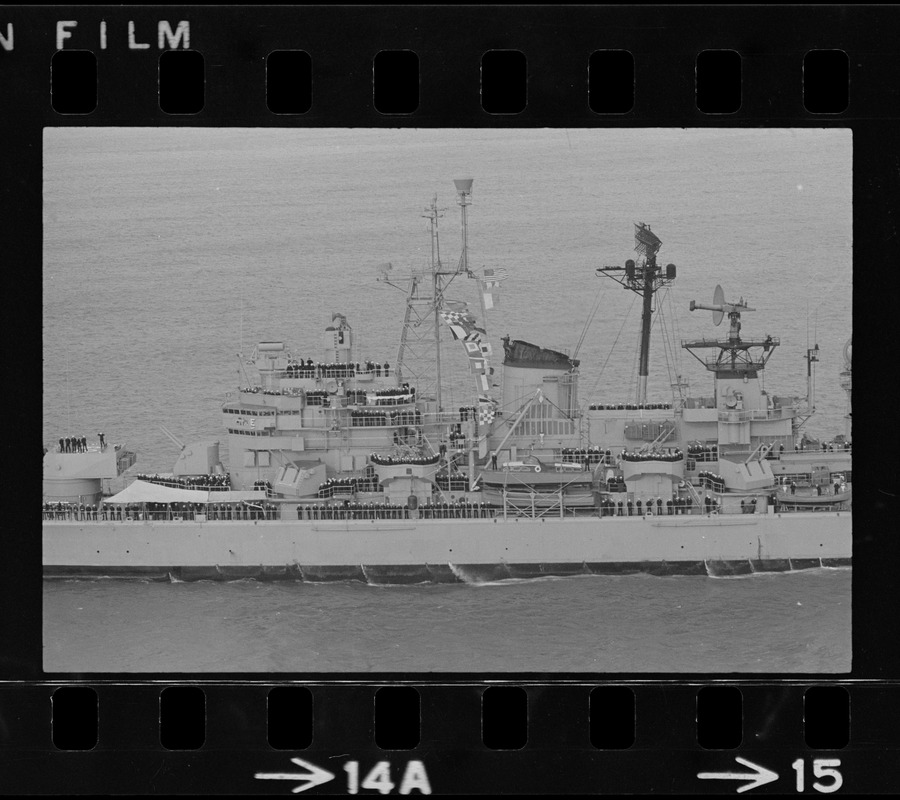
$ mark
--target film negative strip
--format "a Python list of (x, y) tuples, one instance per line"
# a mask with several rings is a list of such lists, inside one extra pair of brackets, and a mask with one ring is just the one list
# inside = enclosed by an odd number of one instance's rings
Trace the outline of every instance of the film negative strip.
[[(0, 9), (7, 260), (7, 513), (0, 696), (0, 774), (9, 793), (494, 794), (897, 793), (900, 744), (895, 582), (897, 486), (892, 320), (900, 158), (895, 7), (61, 7)], [(42, 536), (20, 490), (18, 449), (34, 453), (33, 386), (42, 385)], [(851, 429), (852, 328), (864, 382)]]

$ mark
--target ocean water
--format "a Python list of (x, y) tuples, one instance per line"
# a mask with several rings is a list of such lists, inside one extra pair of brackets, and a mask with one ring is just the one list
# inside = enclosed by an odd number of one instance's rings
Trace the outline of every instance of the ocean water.
[(320, 584), (242, 581), (223, 584), (200, 582), (175, 584), (112, 580), (44, 582), (44, 669), (86, 673), (110, 671), (297, 672), (578, 672), (582, 673), (691, 672), (840, 672), (849, 670), (850, 569), (823, 569), (789, 573), (762, 573), (741, 578), (625, 576), (586, 576), (458, 585), (374, 586), (357, 583)]
[[(716, 284), (756, 309), (743, 315), (743, 332), (782, 338), (766, 372), (766, 388), (773, 394), (806, 394), (806, 347), (820, 345), (811, 436), (842, 434), (847, 401), (838, 383), (844, 345), (852, 330), (852, 134), (837, 130), (441, 130), (101, 129), (44, 130), (43, 443), (71, 434), (126, 443), (140, 454), (136, 471), (169, 471), (178, 451), (158, 428), (164, 424), (185, 441), (220, 437), (218, 406), (241, 380), (238, 355), (264, 339), (284, 339), (294, 353), (315, 359), (332, 312), (345, 313), (368, 360), (396, 362), (404, 304), (400, 292), (375, 281), (378, 265), (391, 262), (395, 276), (430, 263), (432, 243), (423, 211), (437, 194), (443, 261), (456, 263), (461, 233), (452, 178), (475, 178), (469, 221), (470, 266), (507, 268), (498, 307), (486, 319), (495, 353), (504, 334), (574, 353), (581, 337), (581, 402), (631, 401), (636, 374), (639, 304), (613, 282), (595, 277), (594, 268), (632, 257), (634, 221), (648, 222), (664, 242), (659, 257), (678, 266), (678, 280), (660, 301), (668, 320), (654, 329), (648, 397), (667, 401), (673, 376), (681, 373), (696, 394), (711, 394), (711, 380), (677, 344), (681, 339), (720, 335), (707, 312), (688, 312), (689, 301), (710, 302)], [(124, 581), (44, 582), (45, 668), (54, 670), (445, 671), (845, 671), (850, 666), (850, 572), (824, 570), (727, 580), (633, 576), (552, 580), (484, 586), (387, 587), (244, 583), (152, 584)], [(448, 407), (471, 403), (472, 387), (459, 344), (444, 342)], [(478, 305), (473, 287), (458, 279), (451, 296)]]

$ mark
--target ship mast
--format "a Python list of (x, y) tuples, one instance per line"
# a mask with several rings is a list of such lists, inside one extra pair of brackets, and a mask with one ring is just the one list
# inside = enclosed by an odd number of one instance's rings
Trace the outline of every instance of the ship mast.
[[(459, 274), (470, 274), (468, 266), (467, 228), (466, 209), (471, 203), (473, 179), (454, 180), (457, 192), (457, 199), (462, 211), (462, 251), (456, 267), (445, 267), (441, 259), (438, 220), (442, 215), (435, 196), (423, 216), (429, 220), (431, 240), (431, 267), (413, 271), (408, 288), (406, 309), (398, 356), (397, 373), (400, 379), (411, 378), (416, 382), (420, 393), (433, 392), (437, 411), (443, 411), (443, 391), (441, 349), (441, 312), (444, 308), (446, 289)], [(380, 281), (399, 288), (388, 276), (384, 270)], [(433, 362), (425, 353), (434, 348)]]
[(654, 295), (660, 289), (671, 284), (676, 276), (676, 268), (674, 264), (666, 265), (665, 270), (657, 264), (656, 255), (661, 246), (662, 242), (645, 223), (635, 223), (635, 251), (639, 257), (638, 263), (631, 259), (627, 260), (624, 267), (616, 266), (604, 266), (596, 270), (597, 275), (611, 278), (627, 289), (641, 296), (642, 300), (642, 309), (637, 403), (645, 403), (647, 398), (647, 381), (649, 373), (649, 354)]
[(852, 419), (852, 406), (851, 401), (852, 391), (852, 338), (847, 340), (843, 350), (844, 364), (845, 368), (840, 374), (840, 382), (841, 388), (845, 390), (847, 401), (847, 411), (845, 417), (845, 439), (850, 442), (852, 435), (851, 425)]
[(807, 367), (807, 398), (806, 415), (801, 418), (798, 427), (802, 426), (815, 412), (815, 371), (814, 364), (819, 361), (819, 348), (817, 342), (812, 348), (808, 348), (806, 353)]
[(433, 315), (435, 350), (436, 382), (435, 390), (436, 398), (436, 408), (439, 413), (443, 408), (442, 397), (442, 376), (440, 335), (441, 321), (439, 316), (440, 310), (440, 304), (438, 300), (441, 290), (439, 274), (442, 270), (440, 254), (438, 224), (439, 214), (437, 206), (437, 199), (436, 194), (432, 200), (428, 215), (430, 223), (432, 246), (432, 261), (433, 297), (435, 298)]
[(442, 290), (441, 275), (443, 271), (438, 240), (438, 220), (441, 215), (434, 198), (423, 216), (429, 220), (431, 232), (431, 263), (428, 267), (412, 270), (405, 288), (391, 277), (391, 264), (381, 265), (378, 281), (403, 291), (406, 295), (406, 305), (397, 358), (396, 372), (399, 381), (410, 380), (416, 385), (419, 396), (426, 397), (432, 394), (438, 410), (442, 405), (442, 383), (441, 378), (439, 297)]
[(458, 266), (456, 270), (457, 274), (462, 273), (469, 273), (468, 262), (467, 233), (467, 208), (471, 203), (471, 199), (473, 179), (455, 179), (454, 182), (457, 192), (457, 201), (461, 208), (461, 219), (462, 247)]

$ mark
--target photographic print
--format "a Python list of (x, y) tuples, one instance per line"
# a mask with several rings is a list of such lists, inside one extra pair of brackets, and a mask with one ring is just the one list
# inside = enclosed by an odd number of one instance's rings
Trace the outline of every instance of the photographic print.
[(53, 672), (463, 673), (847, 673), (851, 666), (851, 535), (852, 135), (839, 129), (311, 129), (46, 127), (43, 139), (43, 668)]

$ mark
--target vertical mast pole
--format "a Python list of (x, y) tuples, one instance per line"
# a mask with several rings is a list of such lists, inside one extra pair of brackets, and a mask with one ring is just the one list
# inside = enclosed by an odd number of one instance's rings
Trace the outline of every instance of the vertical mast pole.
[(478, 284), (477, 293), (482, 314), (481, 318), (483, 327), (487, 327), (487, 317), (484, 299), (484, 293), (480, 278), (471, 274), (468, 263), (467, 230), (467, 208), (471, 203), (471, 198), (473, 179), (454, 180), (457, 189), (458, 203), (461, 208), (462, 242), (462, 251), (457, 272), (465, 272), (475, 279)]
[(440, 304), (442, 289), (440, 274), (441, 268), (439, 245), (438, 217), (437, 200), (434, 195), (431, 207), (430, 216), (432, 235), (432, 282), (434, 310), (434, 328), (436, 368), (436, 405), (438, 414), (443, 411), (442, 394), (442, 375), (440, 329), (441, 329)]
[(815, 413), (815, 372), (814, 363), (818, 362), (819, 347), (816, 343), (814, 347), (807, 350), (807, 403), (809, 414)]
[(847, 441), (851, 441), (852, 401), (851, 387), (852, 385), (852, 338), (846, 342), (843, 350), (844, 364), (844, 369), (840, 374), (840, 385), (845, 390), (846, 398), (845, 431), (844, 434)]
[[(468, 262), (467, 224), (467, 207), (471, 202), (473, 179), (455, 179), (454, 183), (457, 191), (457, 200), (461, 210), (461, 226), (462, 248), (460, 259), (457, 269), (458, 274), (463, 272), (471, 277)], [(468, 454), (469, 482), (469, 489), (474, 490), (477, 479), (475, 473), (475, 455), (474, 444), (470, 442)], [(482, 289), (480, 285), (476, 289), (481, 307), (483, 325), (486, 325), (486, 314)], [(472, 423), (472, 431), (474, 432), (477, 423)]]
[(457, 192), (457, 201), (461, 208), (462, 230), (462, 249), (458, 268), (456, 272), (468, 272), (467, 229), (467, 207), (471, 202), (473, 179), (458, 179), (454, 181)]
[(647, 394), (647, 383), (649, 372), (649, 354), (652, 314), (652, 300), (655, 289), (656, 265), (655, 255), (648, 257), (643, 269), (642, 315), (639, 371), (638, 394), (637, 403), (642, 404), (646, 402)]

